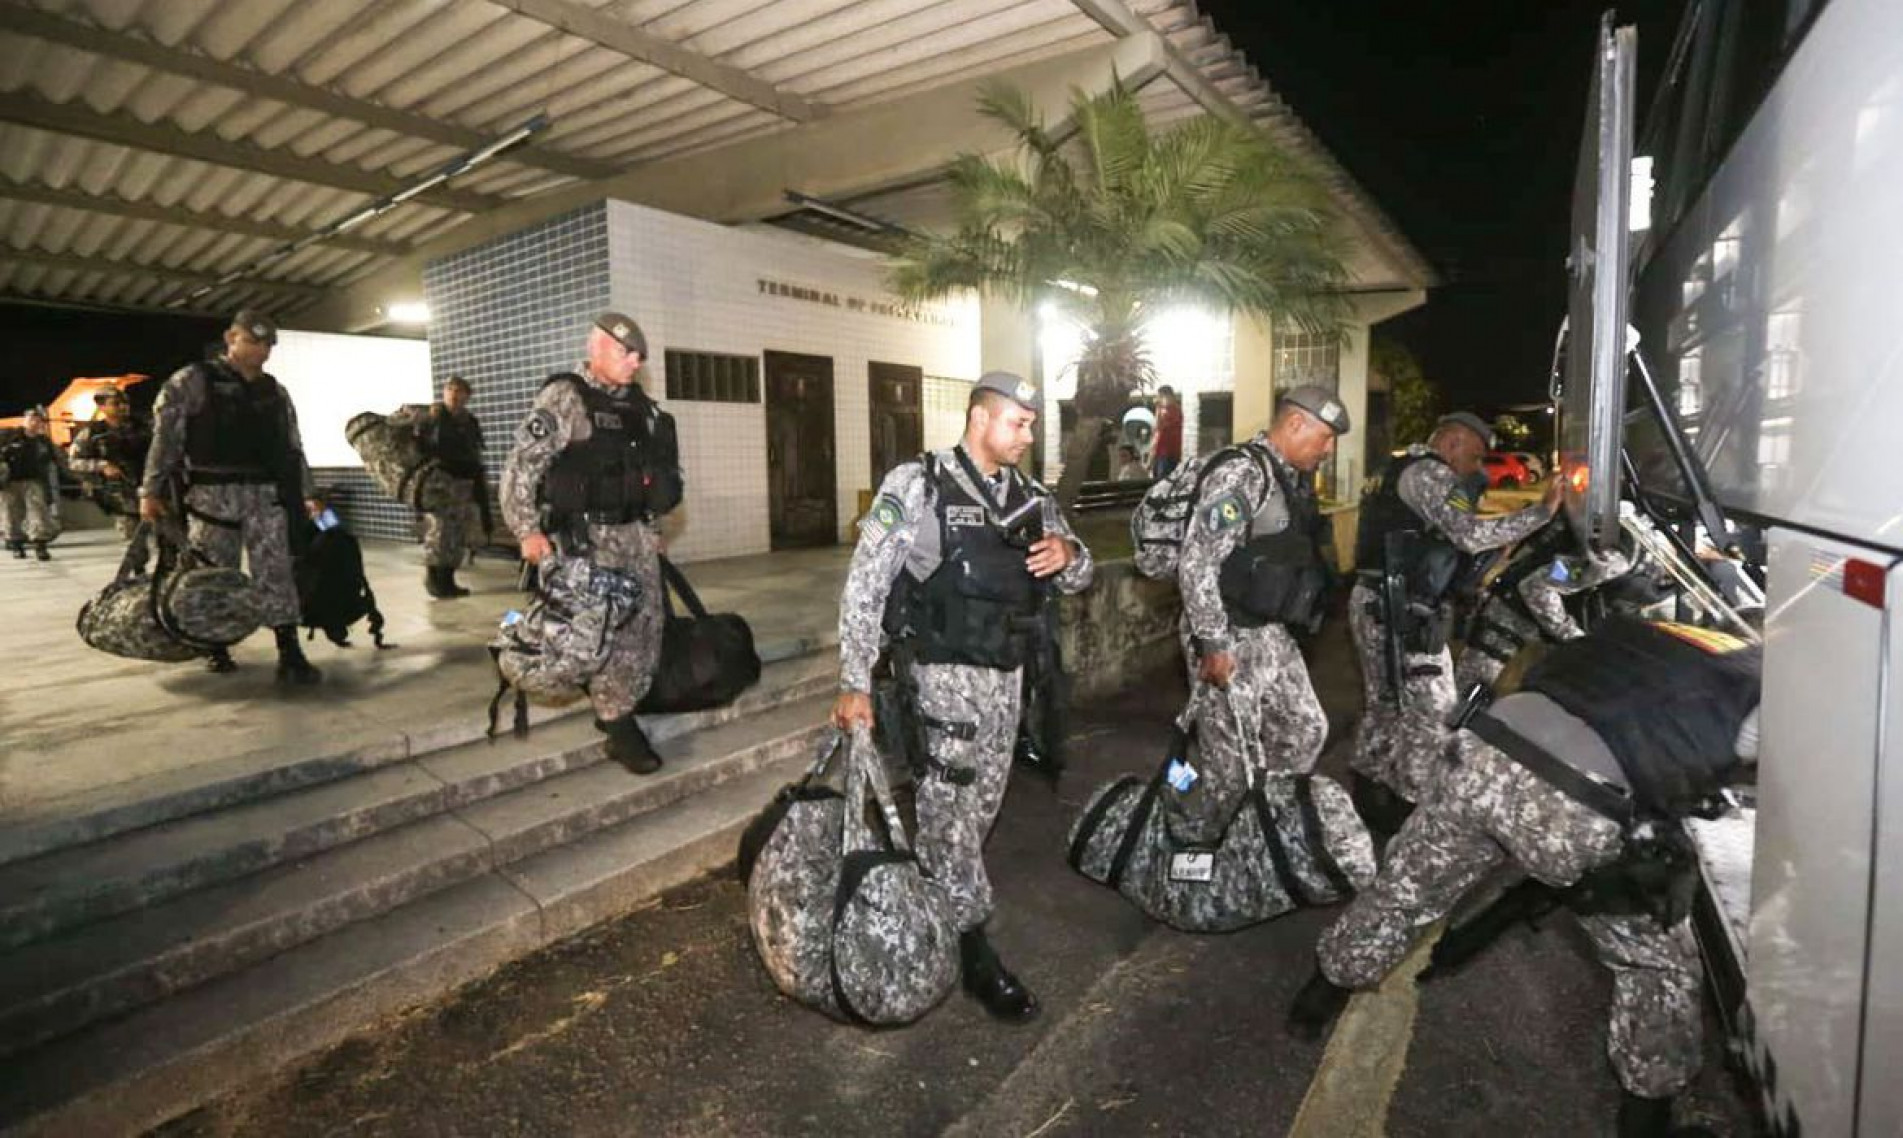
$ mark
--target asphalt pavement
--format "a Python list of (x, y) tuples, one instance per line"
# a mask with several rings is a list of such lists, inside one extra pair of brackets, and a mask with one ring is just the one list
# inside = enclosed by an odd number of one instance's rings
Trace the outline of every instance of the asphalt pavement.
[[(1070, 769), (1059, 791), (1020, 772), (987, 852), (1000, 901), (993, 942), (1043, 1000), (1043, 1015), (1027, 1027), (998, 1026), (961, 993), (912, 1028), (876, 1031), (838, 1025), (779, 996), (752, 954), (743, 889), (728, 871), (707, 878), (349, 1042), (270, 1083), (206, 1106), (158, 1131), (170, 1138), (233, 1135), (1022, 1135), (1610, 1135), (1619, 1093), (1604, 1055), (1604, 1012), (1611, 985), (1565, 917), (1511, 933), (1466, 971), (1419, 989), (1403, 976), (1376, 995), (1359, 998), (1332, 1042), (1302, 1043), (1283, 1031), (1283, 1010), (1312, 967), (1312, 946), (1332, 912), (1307, 910), (1231, 935), (1196, 937), (1162, 928), (1064, 865), (1065, 833), (1093, 788), (1118, 773), (1153, 770), (1186, 690), (1181, 675), (1163, 674), (1075, 714)], [(1722, 1062), (1713, 1020), (1704, 1073), (1680, 1114), (1720, 1135), (1757, 1134), (1744, 1094)], [(1339, 770), (1360, 694), (1340, 624), (1314, 651), (1314, 671), (1332, 722), (1326, 770)]]

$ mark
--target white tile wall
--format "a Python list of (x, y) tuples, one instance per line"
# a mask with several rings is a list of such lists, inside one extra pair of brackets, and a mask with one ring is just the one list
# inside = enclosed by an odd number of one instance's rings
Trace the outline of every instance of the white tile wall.
[[(773, 349), (829, 357), (833, 362), (839, 537), (848, 541), (860, 490), (870, 489), (869, 364), (871, 360), (922, 367), (928, 375), (974, 379), (979, 371), (980, 335), (975, 299), (936, 306), (952, 322), (945, 326), (762, 293), (757, 282), (763, 278), (875, 302), (890, 302), (880, 260), (777, 229), (725, 227), (619, 201), (608, 203), (611, 305), (640, 321), (649, 341), (653, 373), (643, 372), (650, 391), (664, 399), (663, 353), (669, 348), (756, 356)], [(768, 550), (764, 407), (669, 400), (666, 405), (679, 424), (689, 490), (675, 547), (684, 560)], [(962, 406), (948, 435), (944, 419), (927, 412), (926, 445), (946, 445), (962, 424)]]

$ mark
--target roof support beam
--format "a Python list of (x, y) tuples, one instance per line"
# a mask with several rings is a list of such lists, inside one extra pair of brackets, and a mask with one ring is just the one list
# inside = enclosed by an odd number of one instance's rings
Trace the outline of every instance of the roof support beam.
[[(212, 135), (189, 132), (164, 124), (146, 124), (130, 116), (102, 114), (80, 104), (59, 104), (34, 95), (0, 93), (0, 120), (43, 130), (270, 175), (276, 177), (380, 197), (401, 192), (408, 183), (392, 176), (285, 152), (225, 141)], [(415, 201), (475, 215), (505, 205), (507, 198), (441, 188), (418, 196)]]
[[(193, 286), (215, 283), (219, 278), (212, 274), (119, 260), (109, 260), (21, 250), (0, 246), (0, 261), (7, 261), (55, 270), (141, 276)], [(240, 278), (228, 283), (228, 287), (240, 289), (266, 289), (301, 298), (317, 298), (329, 291), (321, 286), (257, 278)]]
[[(493, 140), (482, 133), (251, 68), (156, 43), (133, 34), (110, 31), (8, 1), (0, 4), (0, 29), (67, 46), (98, 55), (208, 82), (296, 107), (318, 111), (401, 134), (469, 150), (479, 149)], [(525, 147), (511, 152), (511, 161), (587, 181), (613, 175), (613, 166), (533, 147)]]
[(310, 328), (347, 329), (376, 324), (376, 308), (392, 296), (416, 295), (426, 263), (603, 199), (628, 201), (688, 216), (726, 223), (752, 222), (786, 212), (786, 190), (838, 200), (938, 177), (958, 152), (1009, 153), (1016, 144), (1008, 129), (978, 111), (978, 93), (988, 82), (1003, 82), (1024, 90), (1055, 131), (1069, 122), (1072, 91), (1107, 91), (1115, 76), (1136, 89), (1162, 73), (1161, 37), (1144, 35), (1092, 46), (973, 79), (962, 80), (724, 146), (638, 166), (603, 182), (556, 189), (460, 224), (393, 263), (328, 295), (305, 314)]
[[(0, 199), (90, 212), (131, 219), (281, 241), (294, 241), (310, 235), (311, 229), (167, 206), (38, 185), (0, 182)], [(408, 251), (408, 246), (397, 242), (339, 235), (325, 240), (330, 247), (382, 256), (398, 256)]]
[(572, 0), (490, 0), (501, 7), (626, 56), (651, 65), (794, 122), (809, 122), (827, 115), (828, 108), (766, 82), (739, 68), (724, 64)]

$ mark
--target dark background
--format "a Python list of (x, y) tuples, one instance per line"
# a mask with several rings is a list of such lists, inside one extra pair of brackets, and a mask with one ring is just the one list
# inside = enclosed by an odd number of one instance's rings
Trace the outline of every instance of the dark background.
[[(1570, 201), (1599, 15), (1606, 4), (1579, 0), (1457, 0), (1429, 5), (1416, 0), (1360, 0), (1266, 5), (1262, 0), (1198, 0), (1201, 6), (1435, 266), (1445, 282), (1423, 307), (1380, 326), (1379, 333), (1410, 347), (1450, 403), (1489, 410), (1542, 397), (1553, 337), (1564, 309), (1564, 269)], [(218, 321), (0, 305), (0, 335), (9, 346), (0, 369), (0, 416), (55, 396), (72, 376), (142, 372), (161, 378), (198, 355), (219, 333)], [(1672, 42), (1686, 0), (1628, 0), (1617, 5), (1620, 21), (1639, 26), (1641, 111)]]
[(1638, 25), (1640, 120), (1677, 30), (1685, 0), (1630, 0), (1616, 4), (1567, 0), (1420, 3), (1380, 0), (1267, 5), (1258, 0), (1198, 0), (1199, 6), (1257, 66), (1270, 84), (1435, 266), (1443, 281), (1426, 305), (1379, 326), (1377, 332), (1410, 348), (1451, 406), (1471, 405), (1485, 411), (1544, 397), (1553, 340), (1565, 307), (1565, 272), (1572, 189), (1601, 12), (1615, 7), (1619, 23)]

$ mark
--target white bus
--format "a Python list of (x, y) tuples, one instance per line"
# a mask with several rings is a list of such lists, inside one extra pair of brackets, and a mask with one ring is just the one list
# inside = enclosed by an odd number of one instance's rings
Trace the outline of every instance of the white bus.
[[(1721, 1009), (1778, 1134), (1903, 1136), (1903, 628), (1903, 148), (1903, 0), (1692, 0), (1637, 141), (1631, 95), (1636, 34), (1604, 24), (1582, 156), (1569, 261), (1574, 286), (1562, 389), (1562, 460), (1570, 517), (1597, 546), (1618, 540), (1621, 496), (1649, 501), (1687, 538), (1722, 512), (1764, 588), (1764, 689), (1757, 785), (1745, 808), (1714, 825), (1695, 824), (1706, 874), (1699, 932)], [(1633, 155), (1651, 160), (1652, 184), (1631, 176)]]

